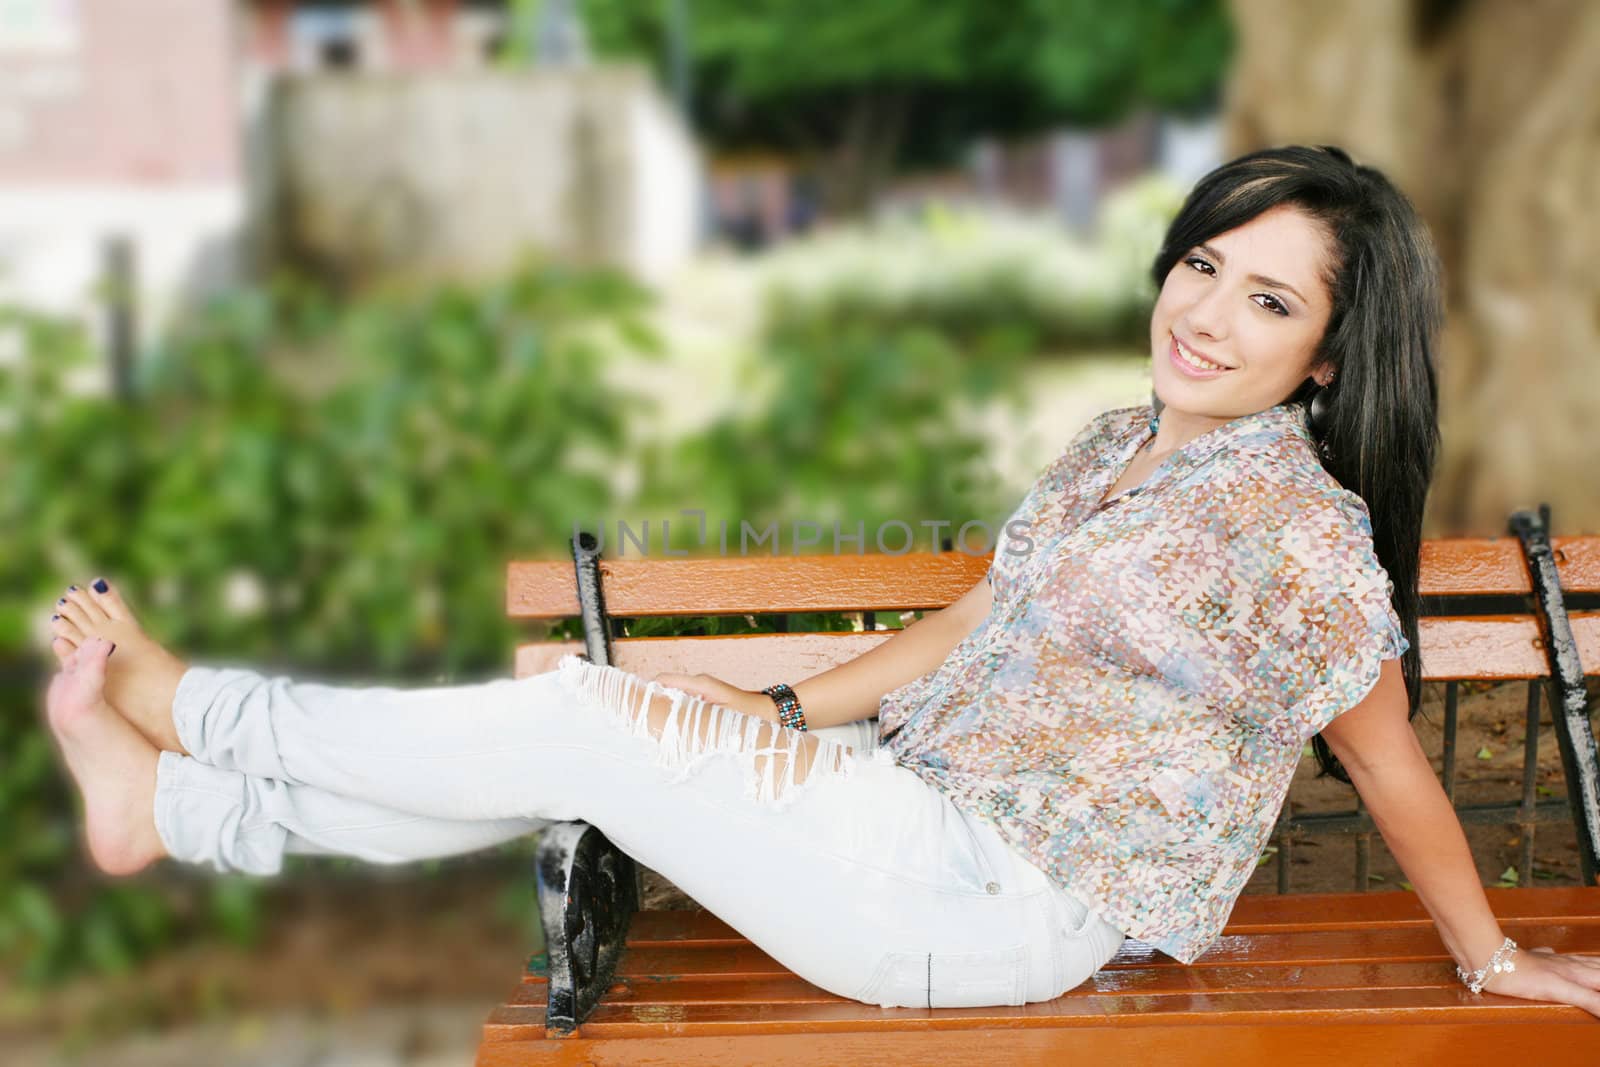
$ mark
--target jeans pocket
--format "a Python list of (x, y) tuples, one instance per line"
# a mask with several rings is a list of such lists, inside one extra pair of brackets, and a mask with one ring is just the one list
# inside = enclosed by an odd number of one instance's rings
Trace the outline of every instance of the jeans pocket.
[(1019, 1005), (1025, 1003), (1028, 957), (1027, 945), (969, 952), (928, 953), (886, 952), (872, 978), (854, 999), (884, 1007), (909, 1007), (926, 1008)]
[(1052, 896), (1057, 910), (1055, 924), (1061, 981), (1057, 995), (1061, 995), (1086, 981), (1101, 969), (1119, 950), (1126, 936), (1094, 914), (1086, 903), (1064, 891), (1057, 891)]
[[(962, 857), (961, 870), (963, 877), (963, 888), (975, 893), (994, 895), (1001, 891), (1002, 884), (998, 879), (998, 873), (980, 835), (994, 832), (975, 817), (960, 811), (951, 805), (952, 816), (959, 820), (965, 829), (969, 848), (967, 855)], [(1006, 884), (1012, 880), (1007, 877)]]

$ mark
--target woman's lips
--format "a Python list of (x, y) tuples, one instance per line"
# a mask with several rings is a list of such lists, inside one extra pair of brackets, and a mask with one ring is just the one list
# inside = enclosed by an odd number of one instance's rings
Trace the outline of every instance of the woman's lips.
[(1211, 370), (1203, 370), (1194, 366), (1181, 357), (1178, 350), (1178, 342), (1175, 336), (1169, 334), (1169, 360), (1180, 372), (1189, 377), (1201, 379), (1215, 378), (1230, 371), (1235, 368), (1221, 367)]

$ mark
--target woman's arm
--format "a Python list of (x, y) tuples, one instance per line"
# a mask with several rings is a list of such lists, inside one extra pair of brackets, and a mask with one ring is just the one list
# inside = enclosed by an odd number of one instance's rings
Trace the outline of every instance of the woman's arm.
[[(789, 682), (801, 704), (808, 728), (821, 728), (873, 717), (884, 694), (937, 668), (963, 639), (971, 634), (992, 610), (992, 588), (986, 577), (950, 605), (915, 622), (854, 659), (797, 683)], [(753, 716), (777, 722), (776, 706), (767, 695), (742, 689), (709, 675), (659, 674), (655, 680)], [(788, 680), (774, 677), (773, 682)]]
[(971, 634), (990, 613), (992, 606), (992, 588), (986, 577), (949, 606), (916, 621), (862, 655), (791, 686), (804, 709), (808, 727), (824, 727), (868, 718), (876, 714), (883, 695), (937, 668), (963, 639)]
[[(1407, 695), (1398, 659), (1384, 660), (1378, 682), (1362, 703), (1334, 719), (1322, 732), (1330, 748), (1347, 770), (1384, 839), (1436, 925), (1449, 953), (1468, 972), (1483, 966), (1505, 937), (1489, 906), (1461, 825), (1407, 719)], [(1483, 988), (1506, 995), (1574, 1004), (1600, 1016), (1600, 961), (1525, 947), (1514, 956), (1515, 971), (1492, 975)]]

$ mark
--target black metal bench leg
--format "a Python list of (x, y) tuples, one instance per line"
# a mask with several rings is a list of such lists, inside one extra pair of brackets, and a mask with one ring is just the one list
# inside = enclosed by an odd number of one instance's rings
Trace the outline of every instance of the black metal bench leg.
[[(572, 1036), (591, 1013), (611, 983), (626, 940), (627, 929), (639, 902), (637, 865), (591, 825), (581, 822), (554, 823), (543, 831), (536, 855), (537, 894), (546, 947), (549, 986), (546, 1027), (549, 1036)], [(599, 541), (592, 533), (579, 532), (572, 543), (587, 659), (596, 664), (610, 664), (610, 639), (599, 568)]]
[(1538, 513), (1526, 510), (1515, 511), (1509, 521), (1510, 532), (1519, 538), (1532, 584), (1533, 598), (1551, 676), (1551, 709), (1568, 790), (1569, 802), (1577, 830), (1581, 873), (1585, 884), (1600, 885), (1600, 755), (1588, 713), (1584, 674), (1567, 612), (1549, 532), (1550, 517), (1548, 504), (1541, 504)]
[(553, 1036), (571, 1036), (590, 1014), (609, 987), (625, 944), (629, 923), (638, 906), (636, 865), (595, 827), (582, 822), (553, 824), (543, 831), (536, 855), (537, 896), (546, 944), (549, 984), (546, 1029)]

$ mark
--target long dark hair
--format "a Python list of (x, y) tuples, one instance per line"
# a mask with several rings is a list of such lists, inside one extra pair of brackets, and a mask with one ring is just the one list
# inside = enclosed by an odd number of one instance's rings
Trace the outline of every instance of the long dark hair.
[[(1319, 391), (1324, 393), (1311, 426), (1325, 470), (1367, 502), (1377, 557), (1394, 584), (1391, 600), (1411, 646), (1401, 659), (1411, 717), (1417, 713), (1421, 697), (1419, 561), (1423, 512), (1438, 449), (1436, 346), (1443, 315), (1441, 267), (1429, 233), (1409, 200), (1379, 170), (1355, 163), (1343, 149), (1325, 145), (1280, 147), (1246, 154), (1210, 172), (1193, 188), (1169, 229), (1151, 270), (1158, 289), (1181, 255), (1279, 205), (1291, 205), (1321, 223), (1332, 242), (1325, 281), (1332, 298), (1331, 315), (1315, 362), (1329, 362), (1338, 375), (1325, 390), (1309, 377), (1284, 401), (1308, 404)], [(1312, 739), (1320, 774), (1351, 780), (1320, 734)]]

